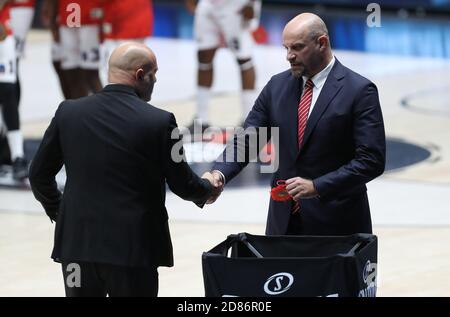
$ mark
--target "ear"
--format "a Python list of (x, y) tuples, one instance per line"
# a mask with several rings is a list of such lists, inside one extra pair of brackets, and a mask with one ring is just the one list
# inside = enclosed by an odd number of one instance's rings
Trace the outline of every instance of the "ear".
[(143, 69), (138, 69), (136, 72), (136, 80), (139, 81), (143, 81), (145, 76), (144, 76), (145, 74)]
[(319, 46), (319, 48), (327, 48), (328, 46), (328, 37), (325, 35), (323, 35), (318, 38)]

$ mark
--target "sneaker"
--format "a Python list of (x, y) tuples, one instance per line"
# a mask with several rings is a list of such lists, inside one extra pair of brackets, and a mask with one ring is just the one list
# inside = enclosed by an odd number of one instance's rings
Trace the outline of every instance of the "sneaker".
[(28, 163), (26, 159), (22, 158), (17, 158), (13, 163), (12, 167), (13, 169), (13, 178), (16, 180), (22, 181), (27, 178), (28, 178)]

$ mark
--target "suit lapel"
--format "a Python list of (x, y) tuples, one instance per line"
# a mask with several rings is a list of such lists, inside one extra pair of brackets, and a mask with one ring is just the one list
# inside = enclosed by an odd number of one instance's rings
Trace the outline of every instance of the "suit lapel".
[[(322, 115), (328, 107), (331, 102), (337, 94), (341, 89), (343, 85), (340, 80), (345, 76), (344, 69), (336, 58), (335, 64), (332, 69), (326, 81), (316, 102), (312, 112), (307, 122), (307, 123), (303, 140), (303, 145), (307, 143), (310, 136)], [(299, 154), (300, 154), (302, 150), (300, 150)]]

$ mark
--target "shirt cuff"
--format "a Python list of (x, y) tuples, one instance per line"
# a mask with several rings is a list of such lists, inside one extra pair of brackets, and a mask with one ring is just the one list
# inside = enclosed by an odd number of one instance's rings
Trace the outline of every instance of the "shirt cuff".
[(219, 173), (222, 178), (223, 184), (224, 186), (226, 183), (226, 179), (223, 173), (219, 170), (214, 170), (211, 172), (215, 172)]

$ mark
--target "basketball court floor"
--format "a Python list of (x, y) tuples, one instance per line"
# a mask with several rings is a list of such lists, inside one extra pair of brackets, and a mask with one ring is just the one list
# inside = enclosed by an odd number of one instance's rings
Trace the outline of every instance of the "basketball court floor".
[[(387, 173), (368, 185), (375, 234), (379, 237), (378, 266), (378, 296), (450, 296), (450, 162), (450, 60), (378, 55), (336, 50), (335, 55), (344, 64), (375, 82), (379, 89), (388, 140), (388, 160)], [(263, 235), (269, 199), (269, 183), (249, 166), (248, 171), (229, 185), (216, 203), (202, 210), (170, 193), (167, 197), (167, 206), (171, 220), (171, 230), (174, 246), (175, 268), (160, 268), (160, 296), (204, 296), (200, 255), (225, 239), (227, 235), (242, 232)], [(54, 227), (28, 189), (11, 187), (7, 174), (0, 177), (0, 296), (64, 296), (61, 268), (50, 259)], [(31, 32), (25, 59), (21, 65), (23, 96), (21, 112), (26, 138), (31, 140), (41, 138), (62, 97), (50, 62), (50, 38), (46, 32)], [(159, 70), (152, 104), (175, 113), (179, 126), (188, 126), (194, 115), (196, 68), (194, 42), (162, 39), (151, 39), (148, 44), (158, 56)], [(211, 107), (211, 124), (224, 127), (237, 125), (241, 119), (238, 91), (240, 80), (232, 55), (225, 50), (219, 52), (216, 59), (215, 94)], [(255, 54), (259, 90), (275, 74), (288, 68), (283, 47), (259, 46)], [(208, 168), (208, 164), (223, 148), (223, 144), (186, 144), (186, 153), (199, 175)], [(200, 154), (203, 160), (200, 164), (195, 158)]]

